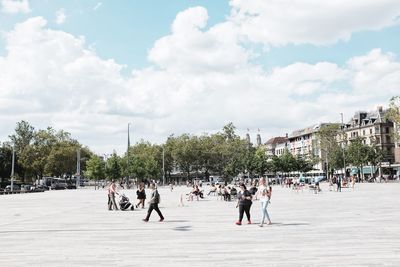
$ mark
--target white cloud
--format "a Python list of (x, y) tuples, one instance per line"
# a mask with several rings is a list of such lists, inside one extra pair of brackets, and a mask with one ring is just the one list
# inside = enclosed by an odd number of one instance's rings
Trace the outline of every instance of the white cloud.
[[(267, 71), (249, 62), (253, 55), (240, 45), (235, 27), (228, 21), (206, 29), (208, 14), (204, 8), (192, 8), (180, 13), (172, 25), (171, 33), (156, 41), (148, 56), (153, 64), (150, 68), (135, 70), (128, 76), (120, 74), (124, 66), (113, 61), (100, 58), (93, 50), (88, 49), (84, 37), (77, 37), (62, 31), (50, 30), (42, 17), (31, 18), (19, 24), (5, 36), (6, 54), (0, 58), (0, 120), (5, 127), (0, 127), (0, 139), (4, 140), (14, 125), (9, 123), (25, 119), (38, 127), (52, 126), (70, 131), (74, 136), (100, 153), (110, 153), (114, 148), (121, 152), (126, 148), (126, 124), (132, 122), (132, 136), (135, 142), (141, 138), (152, 141), (162, 142), (171, 133), (200, 133), (218, 130), (230, 120), (239, 127), (239, 133), (247, 128), (254, 129), (261, 128), (263, 135), (280, 135), (291, 130), (323, 121), (339, 121), (339, 111), (349, 116), (356, 110), (372, 108), (378, 103), (385, 103), (395, 91), (399, 81), (400, 64), (394, 55), (378, 50), (352, 58), (343, 66), (328, 62), (309, 64), (299, 62)], [(376, 94), (375, 89), (387, 88)]]
[(172, 71), (189, 72), (209, 72), (213, 71), (222, 72), (230, 72), (236, 69), (246, 67), (250, 55), (251, 54), (238, 44), (237, 35), (232, 26), (229, 22), (219, 24), (206, 31), (203, 30), (207, 23), (208, 17), (207, 11), (201, 7), (194, 7), (179, 13), (172, 25), (172, 34), (159, 39), (149, 53), (148, 59), (159, 67)]
[(62, 24), (64, 23), (66, 19), (65, 11), (64, 9), (60, 9), (58, 10), (57, 10), (55, 15), (56, 17), (56, 23), (58, 24)]
[(399, 23), (400, 7), (400, 1), (396, 0), (386, 0), (382, 1), (370, 0), (354, 0), (350, 1), (346, 0), (325, 1), (315, 0), (300, 0), (296, 1), (288, 0), (231, 0), (230, 4), (232, 8), (231, 20), (236, 23), (242, 34), (247, 37), (250, 41), (267, 45), (276, 46), (286, 45), (290, 43), (297, 44), (302, 44), (306, 43), (322, 45), (334, 43), (340, 40), (345, 41), (349, 40), (353, 32), (372, 30), (379, 30)]
[(1, 0), (2, 11), (6, 13), (12, 13), (10, 14), (21, 13), (28, 13), (31, 11), (28, 0)]

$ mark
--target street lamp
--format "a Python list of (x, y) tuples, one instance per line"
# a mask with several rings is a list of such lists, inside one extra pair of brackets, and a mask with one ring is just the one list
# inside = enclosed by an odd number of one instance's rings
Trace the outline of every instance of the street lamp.
[(15, 166), (15, 143), (13, 144), (12, 157), (12, 162), (11, 177), (11, 191), (15, 190), (14, 189), (14, 181), (15, 169), (14, 164)]
[(126, 182), (127, 186), (129, 182), (129, 176), (130, 178), (129, 171), (129, 167), (130, 159), (129, 155), (130, 141), (130, 127), (131, 123), (129, 121), (128, 126), (128, 132), (127, 149), (127, 175)]
[(79, 188), (80, 184), (80, 180), (81, 168), (81, 150), (79, 147), (77, 150), (77, 172), (76, 170), (77, 175), (76, 184), (76, 188)]
[(162, 147), (162, 160), (163, 176), (163, 186), (165, 186), (165, 153), (164, 144)]
[(345, 131), (344, 126), (343, 117), (343, 113), (339, 113), (341, 114), (342, 132), (343, 132), (342, 134), (343, 144), (342, 148), (343, 158), (343, 165), (344, 170), (343, 177), (347, 176), (346, 175), (346, 166), (345, 155), (345, 151), (344, 134), (345, 134), (344, 129)]

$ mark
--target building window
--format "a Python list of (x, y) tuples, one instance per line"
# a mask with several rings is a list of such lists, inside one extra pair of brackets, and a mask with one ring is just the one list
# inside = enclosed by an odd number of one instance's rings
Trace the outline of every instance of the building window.
[(363, 136), (365, 136), (365, 130), (363, 130)]
[(373, 132), (371, 128), (370, 130), (370, 134), (374, 133)]
[(390, 133), (389, 127), (386, 127), (386, 133), (390, 134), (388, 133)]
[(390, 144), (391, 140), (390, 136), (387, 136), (386, 138), (388, 144), (389, 142)]

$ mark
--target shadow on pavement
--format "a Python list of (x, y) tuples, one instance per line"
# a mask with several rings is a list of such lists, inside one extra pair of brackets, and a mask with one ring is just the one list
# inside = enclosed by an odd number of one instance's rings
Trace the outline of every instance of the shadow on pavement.
[(173, 230), (176, 231), (190, 231), (192, 230), (191, 228), (193, 227), (189, 226), (177, 226), (179, 227), (174, 227)]
[(308, 223), (273, 223), (270, 225), (275, 226), (302, 226), (311, 225)]

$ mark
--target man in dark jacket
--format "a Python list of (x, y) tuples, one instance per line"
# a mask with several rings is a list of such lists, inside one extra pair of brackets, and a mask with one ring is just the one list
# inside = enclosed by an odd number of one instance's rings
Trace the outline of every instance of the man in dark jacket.
[(142, 221), (148, 222), (153, 209), (157, 212), (160, 218), (159, 222), (160, 221), (161, 223), (164, 219), (164, 218), (160, 210), (159, 209), (158, 205), (160, 202), (160, 196), (158, 192), (154, 183), (151, 183), (150, 185), (150, 189), (152, 190), (150, 198), (148, 212), (146, 218)]

